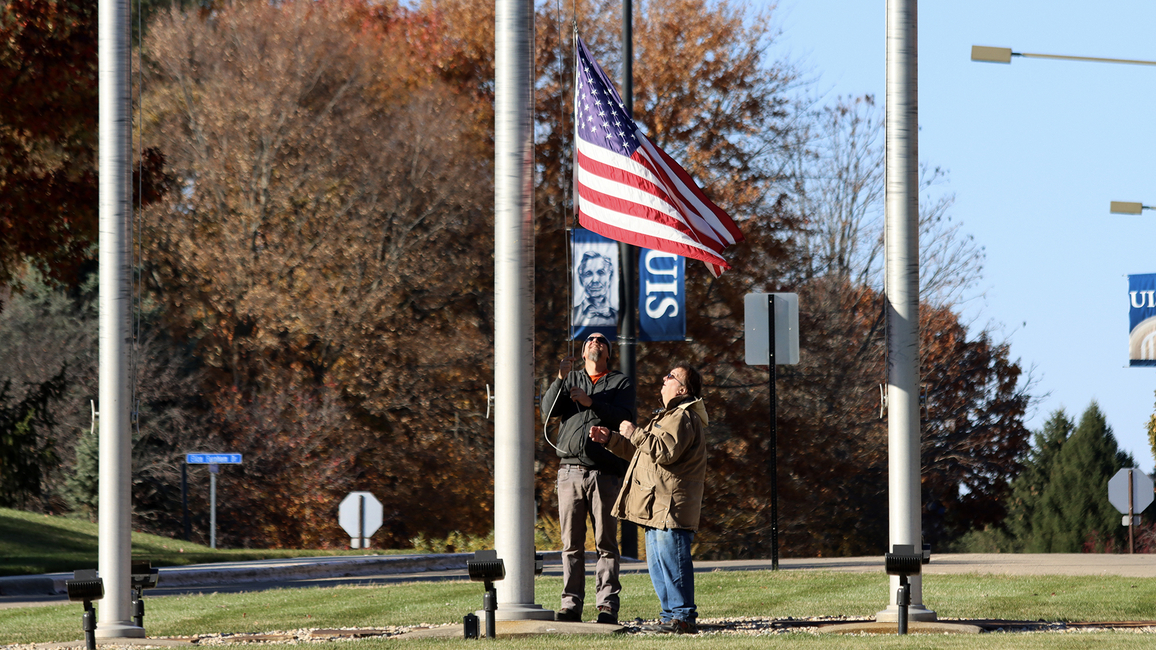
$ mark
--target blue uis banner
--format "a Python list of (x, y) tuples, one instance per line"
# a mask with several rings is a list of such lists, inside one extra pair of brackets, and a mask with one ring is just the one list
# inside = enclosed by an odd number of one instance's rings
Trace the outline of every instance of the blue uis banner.
[(599, 234), (585, 229), (573, 229), (571, 233), (571, 320), (571, 339), (583, 339), (594, 333), (601, 333), (610, 341), (616, 341), (620, 299), (619, 294), (619, 268), (618, 243)]
[(686, 339), (685, 292), (685, 258), (674, 254), (646, 249), (640, 249), (639, 264), (639, 341), (681, 341)]
[(1129, 287), (1129, 324), (1130, 328), (1129, 341), (1129, 366), (1156, 366), (1156, 297), (1156, 274), (1128, 275)]

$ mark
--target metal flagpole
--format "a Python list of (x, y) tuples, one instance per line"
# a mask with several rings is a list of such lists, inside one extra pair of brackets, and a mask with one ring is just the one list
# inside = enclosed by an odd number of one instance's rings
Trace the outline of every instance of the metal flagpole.
[[(620, 362), (621, 372), (637, 384), (636, 357), (636, 315), (637, 311), (638, 271), (637, 265), (638, 247), (619, 242), (619, 253), (622, 263), (621, 282), (623, 299), (619, 308), (622, 315), (619, 332)], [(622, 45), (621, 97), (627, 115), (633, 118), (633, 91), (632, 70), (633, 58), (632, 35), (632, 0), (623, 0), (621, 41)], [(621, 521), (621, 556), (638, 558), (638, 529), (632, 522)]]
[(768, 345), (770, 434), (768, 443), (771, 504), (771, 528), (772, 570), (778, 571), (779, 567), (778, 512), (777, 444), (777, 391), (776, 326), (775, 297), (773, 293), (768, 293)]
[[(921, 549), (919, 375), (918, 125), (917, 76), (917, 0), (888, 0), (886, 8), (886, 183), (885, 206), (885, 289), (887, 316), (888, 381), (887, 400), (889, 472), (889, 539), (887, 551), (895, 544), (908, 544)], [(920, 575), (910, 576), (910, 605), (908, 613), (911, 620), (935, 620), (935, 613), (923, 607)], [(891, 576), (890, 606), (877, 614), (877, 620), (898, 621), (899, 611), (896, 596), (899, 586), (899, 576)]]
[(129, 368), (131, 276), (128, 220), (131, 208), (131, 151), (130, 38), (130, 6), (128, 0), (100, 0), (98, 11), (99, 162), (99, 396), (100, 402), (98, 567), (106, 592), (99, 608), (97, 638), (145, 637), (144, 629), (133, 624), (131, 606), (131, 440)]
[(497, 583), (498, 603), (496, 614), (500, 620), (553, 619), (553, 611), (534, 604), (534, 435), (534, 317), (533, 272), (534, 256), (532, 87), (534, 52), (534, 12), (531, 0), (498, 0), (496, 4), (495, 115), (495, 369), (494, 516), (496, 550), (507, 571), (505, 579)]

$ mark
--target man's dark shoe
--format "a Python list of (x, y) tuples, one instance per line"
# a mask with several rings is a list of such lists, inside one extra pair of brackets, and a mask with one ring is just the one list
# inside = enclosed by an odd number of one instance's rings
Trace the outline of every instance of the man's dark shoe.
[(581, 622), (581, 610), (569, 609), (564, 609), (556, 612), (555, 619), (556, 621), (575, 622)]
[(695, 623), (676, 619), (671, 620), (671, 621), (654, 625), (643, 625), (641, 630), (661, 634), (698, 634), (698, 628)]
[(597, 617), (595, 622), (601, 624), (618, 624), (618, 618), (616, 614), (609, 609), (600, 607)]
[(697, 624), (692, 621), (686, 621), (675, 619), (670, 623), (675, 629), (675, 633), (680, 634), (697, 634), (699, 630)]

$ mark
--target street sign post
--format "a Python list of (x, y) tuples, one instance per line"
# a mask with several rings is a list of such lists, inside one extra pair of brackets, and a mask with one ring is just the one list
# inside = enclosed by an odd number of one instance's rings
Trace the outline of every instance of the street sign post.
[(351, 538), (350, 545), (352, 549), (368, 548), (369, 538), (379, 529), (383, 522), (383, 507), (380, 501), (372, 494), (368, 492), (352, 492), (344, 498), (339, 507), (339, 523)]
[(771, 520), (772, 570), (778, 570), (777, 425), (776, 373), (778, 364), (790, 365), (799, 363), (798, 296), (793, 293), (751, 293), (744, 296), (745, 361), (749, 365), (769, 365), (769, 401), (770, 433), (768, 443), (768, 454), (771, 500)]
[(222, 453), (198, 453), (194, 454), (186, 454), (186, 465), (193, 464), (209, 464), (210, 476), (210, 547), (216, 550), (216, 477), (219, 471), (219, 464), (242, 464), (242, 454)]
[(1134, 553), (1134, 528), (1136, 524), (1137, 515), (1149, 506), (1154, 500), (1154, 486), (1151, 478), (1141, 470), (1133, 468), (1122, 468), (1108, 481), (1108, 501), (1124, 515), (1122, 523), (1129, 527), (1129, 537), (1130, 553)]

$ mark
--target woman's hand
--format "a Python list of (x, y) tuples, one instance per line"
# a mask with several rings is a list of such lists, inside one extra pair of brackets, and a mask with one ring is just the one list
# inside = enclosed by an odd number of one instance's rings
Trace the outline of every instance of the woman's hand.
[(633, 433), (636, 429), (632, 422), (624, 421), (620, 423), (619, 434), (628, 439), (630, 438)]

